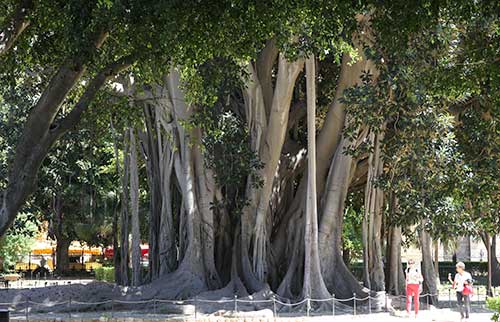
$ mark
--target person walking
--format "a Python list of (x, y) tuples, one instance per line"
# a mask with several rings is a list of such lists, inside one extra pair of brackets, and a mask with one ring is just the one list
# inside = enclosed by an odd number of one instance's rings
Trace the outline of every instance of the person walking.
[(413, 296), (414, 309), (415, 313), (415, 317), (417, 317), (419, 310), (419, 297), (421, 288), (421, 284), (423, 281), (423, 277), (418, 267), (416, 267), (414, 260), (410, 259), (407, 266), (406, 273), (406, 309), (408, 316), (410, 315), (412, 298)]
[(472, 293), (472, 282), (473, 282), (471, 274), (465, 270), (465, 264), (462, 262), (458, 262), (456, 265), (456, 272), (455, 276), (453, 280), (451, 278), (451, 272), (448, 276), (448, 280), (452, 283), (452, 287), (456, 290), (457, 301), (457, 305), (461, 316), (461, 320), (468, 320), (470, 315), (470, 296)]

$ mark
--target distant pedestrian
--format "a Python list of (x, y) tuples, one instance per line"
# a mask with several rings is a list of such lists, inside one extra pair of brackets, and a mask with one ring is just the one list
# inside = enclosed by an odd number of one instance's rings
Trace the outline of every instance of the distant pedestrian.
[(45, 258), (42, 256), (40, 262), (40, 266), (42, 269), (45, 268), (47, 262)]
[(456, 290), (457, 301), (457, 305), (461, 316), (461, 320), (468, 320), (470, 315), (470, 296), (472, 293), (472, 286), (473, 280), (471, 274), (465, 270), (465, 264), (462, 262), (458, 262), (456, 265), (456, 270), (457, 272), (453, 280), (451, 278), (451, 272), (448, 276), (448, 280), (452, 283), (452, 287)]
[(415, 313), (415, 317), (417, 317), (419, 310), (419, 297), (421, 288), (421, 284), (423, 281), (423, 277), (421, 273), (419, 268), (415, 266), (415, 263), (413, 259), (409, 259), (406, 271), (406, 310), (408, 315), (410, 315), (412, 298), (413, 296), (414, 309)]

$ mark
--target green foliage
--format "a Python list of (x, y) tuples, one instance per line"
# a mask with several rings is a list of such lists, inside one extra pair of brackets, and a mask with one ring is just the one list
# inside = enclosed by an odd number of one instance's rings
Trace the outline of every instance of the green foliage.
[[(90, 245), (109, 245), (111, 236), (111, 219), (118, 203), (114, 185), (119, 180), (112, 162), (114, 158), (112, 145), (110, 141), (103, 138), (97, 142), (93, 141), (94, 134), (87, 129), (79, 129), (81, 131), (69, 133), (58, 142), (42, 165), (40, 177), (40, 188), (35, 195), (36, 203), (45, 217), (50, 223), (50, 233), (56, 236), (61, 233), (61, 238), (84, 241)], [(61, 205), (62, 218), (57, 218), (58, 214), (54, 203), (57, 197)]]
[(500, 321), (500, 297), (489, 297), (491, 298), (487, 298), (486, 303), (487, 307), (492, 310), (495, 312), (491, 318), (492, 321), (496, 322)]
[[(230, 213), (236, 215), (243, 209), (247, 202), (245, 194), (247, 178), (250, 178), (252, 184), (256, 187), (260, 186), (262, 179), (258, 176), (258, 172), (263, 166), (256, 153), (251, 149), (248, 128), (245, 123), (244, 115), (238, 113), (238, 106), (242, 96), (241, 92), (243, 75), (241, 69), (233, 62), (222, 59), (217, 59), (206, 64), (197, 71), (199, 77), (198, 82), (190, 83), (188, 92), (195, 93), (204, 93), (202, 97), (194, 95), (193, 99), (201, 106), (196, 111), (191, 121), (185, 126), (199, 127), (202, 131), (202, 139), (204, 159), (207, 167), (213, 170), (216, 183), (221, 189), (226, 197), (224, 201), (226, 207), (231, 210)], [(222, 205), (213, 205), (217, 207)]]
[[(498, 4), (460, 2), (448, 7), (429, 1), (410, 3), (395, 1), (373, 4), (372, 27), (377, 41), (366, 51), (366, 55), (374, 60), (380, 74), (375, 81), (368, 70), (363, 77), (363, 83), (346, 91), (344, 99), (353, 118), (351, 126), (344, 131), (352, 137), (362, 124), (375, 131), (385, 128), (385, 139), (383, 143), (383, 155), (386, 171), (376, 182), (387, 192), (395, 193), (399, 201), (399, 212), (390, 221), (404, 226), (417, 224), (426, 218), (426, 227), (436, 238), (449, 239), (454, 236), (479, 232), (485, 229), (493, 234), (499, 226), (497, 208), (498, 184), (497, 156), (499, 135), (497, 127), (498, 119), (498, 63), (495, 59), (500, 51), (499, 41)], [(345, 152), (360, 156), (372, 148), (363, 144), (360, 150)]]
[(12, 227), (10, 227), (6, 234), (0, 238), (0, 258), (3, 262), (3, 270), (9, 272), (19, 259), (19, 257), (29, 252), (34, 243), (36, 235), (38, 232), (38, 222), (33, 214), (24, 213), (20, 213), (17, 217)]
[(361, 260), (363, 252), (362, 237), (362, 223), (364, 214), (363, 195), (363, 191), (360, 190), (355, 192), (350, 192), (347, 197), (346, 204), (346, 208), (344, 214), (344, 222), (342, 236), (343, 250), (349, 252), (349, 259), (351, 262)]
[(104, 266), (95, 269), (95, 276), (96, 280), (101, 281), (103, 281), (113, 283), (115, 282), (115, 276), (114, 267), (108, 267)]

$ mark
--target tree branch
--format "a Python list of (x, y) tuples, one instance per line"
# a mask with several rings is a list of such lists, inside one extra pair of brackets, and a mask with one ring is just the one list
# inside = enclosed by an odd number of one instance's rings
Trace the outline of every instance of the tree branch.
[(76, 125), (79, 121), (83, 113), (94, 99), (98, 92), (105, 84), (108, 80), (131, 66), (136, 59), (136, 55), (132, 54), (121, 58), (111, 63), (102, 69), (91, 81), (75, 106), (66, 116), (51, 128), (50, 140), (54, 141)]
[(256, 62), (256, 68), (257, 74), (262, 90), (264, 102), (266, 113), (266, 118), (268, 118), (270, 113), (273, 97), (273, 79), (272, 70), (278, 56), (279, 52), (274, 39), (266, 41), (266, 45), (259, 55)]
[(27, 19), (34, 5), (34, 0), (21, 0), (16, 9), (10, 22), (7, 26), (3, 26), (0, 30), (0, 57), (8, 52), (16, 40), (29, 25), (30, 21)]

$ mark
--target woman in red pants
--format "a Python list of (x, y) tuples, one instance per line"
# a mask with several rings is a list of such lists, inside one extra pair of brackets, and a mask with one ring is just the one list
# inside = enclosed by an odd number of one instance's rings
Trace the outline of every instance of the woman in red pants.
[(413, 258), (408, 261), (408, 266), (406, 270), (406, 310), (409, 316), (411, 309), (411, 299), (413, 296), (415, 315), (417, 317), (419, 309), (419, 302), (420, 286), (423, 281), (423, 277), (419, 269), (415, 265)]

